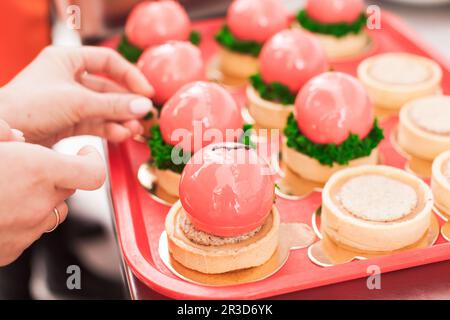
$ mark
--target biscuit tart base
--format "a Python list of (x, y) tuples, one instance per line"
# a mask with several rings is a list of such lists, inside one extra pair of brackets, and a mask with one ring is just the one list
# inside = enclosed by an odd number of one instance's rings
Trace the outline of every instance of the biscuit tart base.
[(277, 209), (274, 205), (270, 214), (265, 223), (257, 234), (251, 238), (238, 243), (218, 246), (208, 246), (196, 244), (185, 236), (178, 223), (178, 216), (183, 209), (180, 202), (176, 202), (170, 210), (166, 218), (165, 227), (168, 238), (169, 251), (174, 259), (186, 267), (207, 274), (218, 274), (236, 270), (244, 269), (258, 266), (263, 264), (269, 260), (275, 252), (279, 244), (279, 239), (280, 217)]
[(250, 55), (233, 52), (225, 48), (220, 47), (219, 52), (219, 67), (222, 73), (231, 78), (240, 79), (248, 79), (252, 75), (258, 72), (259, 67), (258, 58)]
[(287, 166), (295, 173), (308, 180), (324, 184), (334, 173), (345, 168), (363, 165), (373, 165), (378, 163), (378, 148), (375, 148), (369, 156), (355, 159), (350, 161), (347, 165), (342, 165), (334, 164), (332, 167), (322, 164), (317, 160), (290, 148), (284, 143), (282, 151), (282, 159)]
[(246, 88), (246, 93), (248, 100), (248, 109), (250, 114), (257, 124), (264, 128), (273, 129), (277, 129), (282, 130), (286, 126), (287, 120), (290, 114), (294, 109), (294, 105), (284, 105), (277, 103), (265, 100), (261, 98), (257, 91), (250, 85)]

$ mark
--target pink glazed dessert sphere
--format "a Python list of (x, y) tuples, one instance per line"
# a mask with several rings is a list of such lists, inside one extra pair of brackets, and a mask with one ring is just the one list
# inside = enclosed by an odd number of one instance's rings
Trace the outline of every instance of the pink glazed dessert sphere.
[(152, 46), (162, 44), (170, 40), (178, 40), (183, 41), (188, 39), (191, 28), (190, 20), (184, 8), (178, 3), (174, 1), (146, 1), (140, 3), (134, 7), (127, 20), (125, 27), (125, 33), (129, 41), (133, 44), (143, 49)]
[(205, 73), (204, 64), (200, 50), (195, 46), (188, 42), (180, 41), (171, 41), (161, 45), (150, 48), (144, 51), (136, 66), (141, 70), (155, 90), (155, 95), (153, 99), (156, 103), (161, 104), (165, 103), (174, 93), (184, 85), (191, 82), (205, 79)]
[(317, 39), (312, 35), (298, 29), (290, 29), (279, 32), (266, 42), (262, 49), (259, 59), (261, 76), (266, 83), (279, 82), (287, 86), (293, 93), (297, 93), (305, 83), (313, 77), (327, 70), (327, 62), (326, 55), (323, 48)]
[(374, 120), (374, 109), (366, 91), (362, 84), (355, 78), (349, 75), (338, 72), (326, 72), (308, 81), (297, 96), (295, 103), (295, 108), (294, 113), (297, 120), (300, 131), (308, 138), (315, 143), (320, 144), (340, 144), (346, 140), (351, 132), (356, 134), (362, 139), (368, 135), (372, 128)]
[(191, 222), (197, 229), (213, 235), (225, 237), (235, 237), (253, 231), (262, 226), (270, 213), (273, 205), (275, 188), (273, 176), (269, 174), (270, 170), (266, 161), (259, 157), (256, 151), (242, 144), (234, 143), (220, 143), (210, 145), (196, 153), (187, 164), (181, 176), (180, 189), (180, 198), (182, 206)]
[(278, 0), (234, 0), (228, 9), (226, 22), (234, 36), (242, 40), (254, 41), (262, 43), (278, 32), (288, 27), (289, 21), (288, 13), (283, 6), (282, 1)]
[(175, 146), (176, 145), (180, 146), (183, 150), (190, 152), (194, 152), (209, 144), (214, 142), (235, 141), (242, 135), (243, 121), (240, 108), (231, 94), (221, 86), (215, 83), (199, 81), (185, 85), (179, 90), (175, 94), (163, 107), (160, 115), (160, 126), (162, 135), (165, 142)]
[(359, 16), (363, 11), (365, 7), (363, 0), (308, 0), (305, 7), (306, 11), (311, 18), (319, 22), (326, 24), (331, 24), (344, 22), (350, 24), (356, 21)]

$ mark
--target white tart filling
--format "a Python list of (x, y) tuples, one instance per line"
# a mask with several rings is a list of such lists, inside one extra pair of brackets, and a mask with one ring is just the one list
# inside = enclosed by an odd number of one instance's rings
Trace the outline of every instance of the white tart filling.
[(405, 105), (400, 111), (398, 131), (398, 143), (406, 152), (419, 158), (430, 161), (434, 160), (440, 153), (450, 149), (450, 97), (446, 96), (431, 96), (414, 100)]
[(411, 85), (427, 81), (431, 76), (430, 70), (426, 65), (418, 63), (414, 63), (409, 59), (398, 59), (397, 56), (390, 55), (381, 59), (375, 60), (369, 69), (369, 74), (375, 79), (386, 84), (401, 85)]
[(381, 175), (366, 175), (357, 177), (351, 179), (343, 185), (338, 197), (344, 208), (356, 216), (365, 220), (382, 222), (393, 221), (400, 219), (411, 213), (417, 204), (417, 196), (415, 190), (407, 184), (398, 181)]
[[(433, 203), (433, 196), (429, 187), (420, 179), (402, 170), (385, 166), (362, 166), (343, 170), (333, 175), (325, 186), (322, 195), (322, 207), (321, 224), (322, 232), (328, 236), (337, 243), (365, 252), (387, 252), (405, 248), (414, 244), (424, 237), (430, 226)], [(387, 190), (382, 190), (382, 183)], [(375, 201), (381, 202), (376, 205)], [(402, 199), (393, 199), (397, 197)]]
[(358, 77), (365, 86), (371, 99), (377, 108), (392, 110), (398, 110), (406, 103), (417, 98), (437, 94), (441, 92), (442, 69), (437, 63), (427, 58), (407, 53), (384, 53), (365, 59), (358, 67)]
[(413, 121), (420, 127), (425, 130), (438, 134), (443, 134), (445, 135), (450, 134), (450, 99), (439, 99), (438, 97), (437, 103), (433, 103), (429, 100), (421, 100), (414, 104), (410, 109), (409, 113)]

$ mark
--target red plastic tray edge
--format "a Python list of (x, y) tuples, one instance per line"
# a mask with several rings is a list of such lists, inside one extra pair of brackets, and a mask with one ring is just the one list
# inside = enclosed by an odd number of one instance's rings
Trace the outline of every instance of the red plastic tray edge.
[[(342, 282), (368, 276), (368, 274), (360, 271), (362, 266), (366, 268), (371, 265), (376, 265), (380, 258), (353, 262), (345, 265), (345, 269), (337, 267), (328, 270), (333, 274), (326, 280), (317, 282), (312, 285), (308, 283), (300, 283), (289, 288), (274, 285), (269, 293), (262, 288), (258, 288), (258, 283), (247, 284), (238, 286), (240, 295), (236, 295), (236, 286), (230, 287), (206, 287), (193, 284), (167, 276), (152, 266), (141, 254), (135, 241), (127, 241), (122, 237), (122, 233), (129, 234), (134, 234), (134, 230), (129, 203), (127, 172), (128, 170), (123, 159), (124, 155), (120, 145), (108, 144), (108, 158), (110, 169), (110, 181), (112, 193), (112, 199), (114, 207), (119, 240), (126, 263), (130, 266), (137, 278), (152, 289), (166, 296), (177, 299), (259, 299), (330, 284), (338, 282)], [(450, 252), (446, 245), (436, 245), (433, 251), (429, 251), (425, 257), (422, 253), (426, 248), (398, 254), (391, 256), (397, 261), (386, 268), (380, 269), (383, 273), (429, 264), (450, 259)], [(403, 36), (409, 38), (410, 43), (417, 47), (420, 51), (425, 52), (431, 58), (439, 62), (445, 69), (450, 69), (450, 60), (438, 52), (433, 47), (423, 40), (400, 18), (391, 13), (383, 11), (383, 20), (389, 20), (390, 25), (395, 26), (394, 31)], [(346, 273), (352, 270), (359, 272), (350, 276)], [(205, 24), (219, 19), (204, 21)], [(282, 282), (283, 278), (279, 278), (278, 284)], [(421, 257), (419, 264), (417, 257)], [(120, 216), (116, 213), (120, 211)]]

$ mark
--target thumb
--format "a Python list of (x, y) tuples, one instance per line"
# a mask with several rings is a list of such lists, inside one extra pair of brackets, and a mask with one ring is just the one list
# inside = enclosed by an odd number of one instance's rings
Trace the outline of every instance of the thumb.
[(94, 190), (100, 188), (103, 184), (106, 178), (106, 169), (102, 157), (94, 147), (90, 146), (85, 146), (78, 152), (77, 156), (61, 155), (58, 164), (60, 169), (57, 174), (55, 183), (57, 187), (68, 189)]
[(91, 97), (87, 100), (89, 104), (83, 107), (81, 116), (83, 119), (94, 118), (100, 118), (105, 120), (122, 121), (120, 122), (136, 119), (140, 119), (150, 112), (155, 111), (152, 101), (145, 97), (133, 94), (111, 93), (95, 93), (93, 92)]

